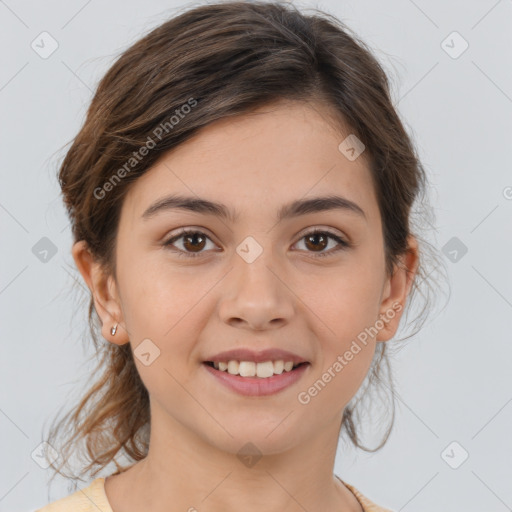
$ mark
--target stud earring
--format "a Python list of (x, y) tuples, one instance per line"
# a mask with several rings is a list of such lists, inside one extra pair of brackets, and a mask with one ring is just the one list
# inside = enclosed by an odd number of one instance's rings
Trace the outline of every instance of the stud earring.
[(117, 330), (117, 326), (118, 324), (115, 325), (115, 326), (111, 328), (111, 335), (115, 335)]

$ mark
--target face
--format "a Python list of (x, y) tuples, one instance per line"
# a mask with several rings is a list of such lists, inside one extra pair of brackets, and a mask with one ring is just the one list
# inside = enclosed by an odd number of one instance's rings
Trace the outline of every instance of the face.
[[(351, 162), (337, 147), (351, 132), (342, 132), (327, 121), (323, 109), (297, 103), (279, 104), (233, 119), (216, 122), (162, 158), (131, 187), (123, 203), (117, 241), (117, 281), (109, 280), (108, 294), (96, 293), (97, 309), (103, 312), (105, 337), (115, 343), (130, 341), (138, 370), (151, 398), (152, 423), (170, 431), (185, 433), (209, 445), (234, 454), (249, 440), (265, 453), (276, 453), (301, 445), (330, 426), (339, 427), (343, 410), (360, 386), (369, 370), (377, 342), (391, 338), (397, 327), (409, 283), (400, 272), (392, 278), (386, 276), (381, 218), (364, 153)], [(204, 364), (218, 354), (238, 347), (251, 350), (283, 349), (307, 362), (293, 382), (274, 394), (242, 394), (227, 386)], [(194, 210), (169, 204), (144, 215), (147, 210), (172, 194), (222, 204), (230, 214), (221, 216), (212, 209)], [(330, 196), (343, 198), (337, 204), (318, 201), (307, 208), (286, 208), (295, 203)], [(110, 337), (109, 330), (119, 320), (118, 335)], [(184, 227), (193, 233), (183, 234)]]

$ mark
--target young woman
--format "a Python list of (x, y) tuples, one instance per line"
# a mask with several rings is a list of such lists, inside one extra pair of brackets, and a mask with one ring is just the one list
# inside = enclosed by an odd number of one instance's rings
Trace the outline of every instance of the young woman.
[[(73, 434), (61, 448), (58, 437), (65, 420), (47, 438), (65, 464), (85, 440), (88, 463), (81, 476), (94, 469), (93, 476), (113, 462), (117, 469), (39, 511), (109, 512), (230, 511), (386, 511), (332, 472), (340, 433), (363, 449), (358, 433), (360, 394), (371, 396), (372, 387), (382, 390), (387, 351), (424, 269), (418, 237), (410, 228), (411, 207), (426, 184), (425, 173), (390, 98), (387, 76), (371, 52), (337, 19), (319, 11), (309, 16), (287, 3), (223, 2), (190, 9), (160, 25), (122, 54), (100, 82), (84, 123), (61, 165), (59, 178), (74, 235), (73, 258), (91, 293), (88, 319), (100, 361), (91, 389), (66, 420)], [(130, 462), (122, 467), (117, 459), (123, 454)], [(51, 464), (57, 475), (65, 465)]]

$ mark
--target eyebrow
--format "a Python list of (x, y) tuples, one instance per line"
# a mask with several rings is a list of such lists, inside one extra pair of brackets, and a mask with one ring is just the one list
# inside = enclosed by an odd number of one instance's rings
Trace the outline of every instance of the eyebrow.
[[(157, 213), (169, 210), (183, 210), (201, 214), (209, 214), (234, 222), (239, 218), (239, 213), (230, 209), (225, 205), (221, 203), (215, 202), (202, 198), (177, 195), (169, 195), (158, 200), (146, 209), (142, 215), (142, 219), (146, 220), (155, 216)], [(341, 196), (333, 195), (324, 196), (298, 200), (292, 202), (281, 207), (278, 213), (278, 221), (284, 220), (307, 214), (326, 211), (335, 209), (339, 209), (356, 214), (367, 220), (365, 213), (359, 205), (352, 201)]]

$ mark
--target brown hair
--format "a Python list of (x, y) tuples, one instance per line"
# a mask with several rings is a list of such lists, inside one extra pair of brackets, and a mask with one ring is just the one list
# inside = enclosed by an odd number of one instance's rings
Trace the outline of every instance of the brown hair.
[[(122, 53), (101, 80), (87, 112), (85, 123), (73, 141), (61, 165), (58, 177), (71, 222), (74, 241), (84, 240), (95, 258), (115, 277), (115, 249), (117, 228), (123, 199), (131, 184), (146, 172), (162, 155), (190, 138), (201, 128), (217, 120), (250, 112), (254, 109), (281, 100), (311, 102), (326, 106), (338, 120), (364, 143), (382, 218), (387, 270), (390, 275), (407, 249), (407, 237), (411, 232), (411, 207), (425, 189), (426, 174), (391, 100), (387, 76), (370, 49), (337, 18), (314, 8), (311, 15), (299, 11), (290, 3), (248, 2), (223, 2), (196, 7), (177, 15), (156, 28)], [(58, 450), (63, 463), (54, 471), (66, 477), (61, 468), (70, 461), (70, 452), (83, 453), (77, 442), (85, 441), (88, 465), (81, 467), (80, 476), (95, 468), (92, 477), (113, 461), (119, 471), (125, 469), (116, 458), (125, 454), (132, 463), (145, 457), (148, 449), (150, 412), (148, 393), (137, 372), (129, 344), (118, 346), (99, 339), (97, 329), (102, 325), (89, 294), (89, 327), (98, 361), (94, 374), (100, 377), (79, 402), (50, 433), (47, 441), (56, 448), (62, 430), (68, 439)], [(365, 384), (345, 409), (341, 427), (355, 446), (368, 451), (376, 451), (386, 443), (394, 421), (393, 383), (389, 369), (389, 343), (379, 343)], [(372, 387), (388, 396), (392, 419), (382, 442), (372, 450), (362, 445), (358, 432), (364, 397), (376, 398), (370, 391)], [(422, 281), (430, 289), (424, 254), (429, 244), (423, 241), (419, 267), (407, 307)], [(422, 324), (427, 310), (426, 305), (411, 323)]]

